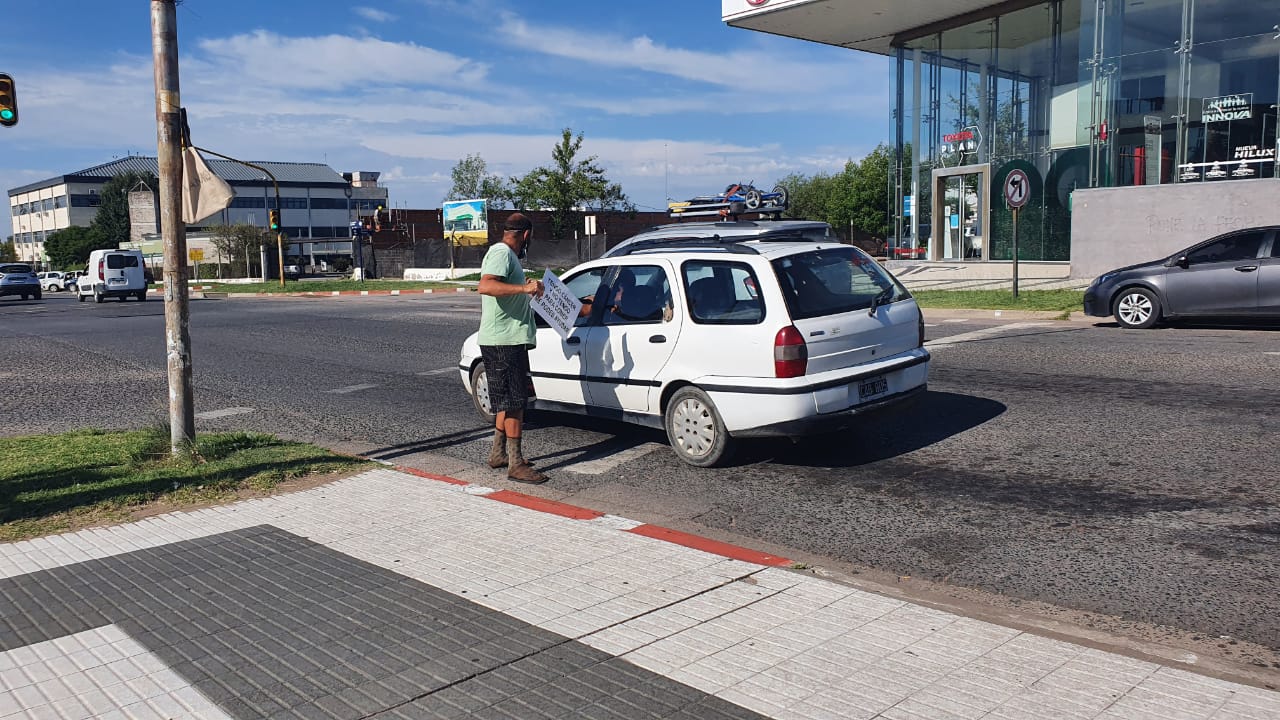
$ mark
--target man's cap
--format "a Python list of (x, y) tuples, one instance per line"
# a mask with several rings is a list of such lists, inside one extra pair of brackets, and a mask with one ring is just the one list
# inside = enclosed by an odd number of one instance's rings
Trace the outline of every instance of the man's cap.
[(517, 232), (521, 232), (531, 230), (533, 226), (532, 221), (524, 214), (518, 212), (510, 215), (506, 219), (503, 227), (504, 231)]

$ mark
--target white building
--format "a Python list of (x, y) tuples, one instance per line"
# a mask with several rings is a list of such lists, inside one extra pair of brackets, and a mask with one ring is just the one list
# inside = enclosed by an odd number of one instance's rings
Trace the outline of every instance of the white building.
[[(323, 163), (253, 162), (273, 173), (279, 186), (282, 227), (293, 242), (315, 240), (332, 246), (334, 239), (350, 237), (350, 222), (388, 204), (388, 191), (377, 183), (379, 172), (338, 173)], [(89, 226), (96, 214), (103, 185), (119, 173), (130, 172), (158, 174), (158, 163), (155, 157), (129, 156), (90, 168), (8, 190), (18, 259), (29, 262), (44, 262), (43, 242), (51, 232), (72, 226)], [(208, 159), (211, 169), (230, 184), (237, 194), (230, 207), (187, 229), (196, 232), (213, 225), (243, 223), (266, 226), (268, 209), (276, 207), (275, 186), (263, 172), (226, 160)], [(134, 228), (135, 234), (158, 232), (159, 228)]]

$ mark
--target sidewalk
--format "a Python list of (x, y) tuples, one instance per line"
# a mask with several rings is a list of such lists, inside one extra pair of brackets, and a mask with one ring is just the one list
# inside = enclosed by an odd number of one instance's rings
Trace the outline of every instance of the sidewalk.
[(789, 570), (782, 559), (518, 493), (465, 484), (453, 478), (381, 468), (307, 491), (154, 518), (131, 524), (0, 546), (0, 718), (16, 718), (671, 718), (694, 719), (757, 718), (1280, 718), (1280, 694), (933, 610)]

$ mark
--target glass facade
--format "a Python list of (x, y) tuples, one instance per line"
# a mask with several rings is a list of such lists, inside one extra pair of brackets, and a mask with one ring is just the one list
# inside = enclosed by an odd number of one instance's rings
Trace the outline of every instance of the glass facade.
[(1012, 258), (1012, 214), (1003, 203), (1003, 182), (1012, 168), (1024, 169), (1031, 181), (1031, 197), (1018, 218), (1018, 257), (1024, 260), (1069, 261), (1071, 194), (1077, 187), (1105, 187), (1280, 177), (1275, 160), (1278, 140), (1276, 105), (1280, 87), (1280, 43), (1273, 28), (1280, 20), (1280, 2), (1225, 0), (1057, 0), (1048, 2), (1000, 3), (989, 16), (971, 15), (953, 25), (942, 24), (898, 36), (893, 84), (893, 140), (898, 152), (896, 224), (889, 257), (958, 260), (1008, 260)]

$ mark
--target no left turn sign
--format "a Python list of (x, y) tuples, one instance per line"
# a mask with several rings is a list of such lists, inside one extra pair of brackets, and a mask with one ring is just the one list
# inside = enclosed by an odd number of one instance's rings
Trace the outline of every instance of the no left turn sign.
[(1021, 208), (1027, 203), (1030, 193), (1030, 182), (1025, 170), (1014, 168), (1008, 174), (1004, 182), (1003, 193), (1008, 206), (1013, 209)]

